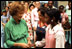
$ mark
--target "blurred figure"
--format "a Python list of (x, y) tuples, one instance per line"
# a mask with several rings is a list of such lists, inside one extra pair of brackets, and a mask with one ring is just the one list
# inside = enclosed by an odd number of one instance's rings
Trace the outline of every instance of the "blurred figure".
[[(31, 17), (31, 21), (33, 29), (33, 30), (37, 30), (36, 29), (37, 25), (36, 26), (37, 22), (38, 24), (39, 18), (37, 10), (38, 12), (38, 8), (40, 8), (40, 2), (38, 1), (36, 1), (36, 5), (34, 9), (32, 10)], [(34, 31), (34, 37), (34, 41), (37, 41), (35, 39), (36, 35), (35, 34), (37, 32)]]
[(67, 4), (66, 9), (69, 9), (69, 5), (71, 2), (72, 1), (68, 1), (68, 6)]
[(4, 28), (1, 22), (1, 48), (4, 48)]
[(48, 9), (48, 3), (44, 3), (44, 7), (47, 7)]
[(1, 17), (1, 47), (4, 48), (4, 37), (5, 39), (4, 33), (5, 35), (4, 30), (5, 24), (7, 23), (7, 19), (8, 19), (6, 10), (4, 9), (3, 8), (2, 13), (3, 13)]
[(36, 7), (32, 4), (29, 5), (30, 14), (32, 11), (32, 10)]
[(24, 5), (27, 9), (28, 11), (26, 12), (29, 12), (29, 3), (27, 2), (25, 2)]
[(37, 23), (39, 19), (38, 14), (37, 10), (38, 12), (38, 8), (40, 8), (40, 2), (38, 1), (36, 1), (36, 6), (32, 11), (31, 15), (32, 27), (34, 27), (34, 23), (36, 22)]
[(33, 5), (36, 6), (36, 1), (33, 1)]
[(8, 22), (10, 20), (11, 16), (9, 12), (9, 7), (7, 5), (5, 8), (7, 12)]
[(54, 2), (55, 1), (48, 1), (48, 8), (52, 9), (53, 8), (57, 9), (57, 8), (53, 6)]
[[(71, 1), (68, 2), (69, 4), (68, 5), (69, 5), (69, 8), (66, 10), (66, 12), (69, 18), (69, 23), (71, 27)], [(71, 30), (70, 30), (70, 32), (69, 32), (69, 42), (68, 43), (70, 44), (70, 47), (71, 47)], [(66, 40), (68, 40), (68, 38), (66, 37)], [(68, 36), (68, 33), (65, 35)], [(71, 28), (70, 29), (71, 29)]]
[(68, 16), (65, 12), (64, 7), (65, 6), (61, 5), (59, 7), (60, 14), (61, 12), (62, 21), (61, 22), (63, 25), (67, 23), (66, 22), (68, 21)]
[(9, 2), (7, 6), (10, 8), (10, 4), (13, 2)]
[(2, 11), (3, 15), (1, 17), (1, 22), (3, 26), (4, 27), (5, 27), (5, 23), (6, 24), (8, 19), (6, 10), (4, 8)]
[(24, 2), (22, 1), (21, 2), (21, 3), (24, 7)]

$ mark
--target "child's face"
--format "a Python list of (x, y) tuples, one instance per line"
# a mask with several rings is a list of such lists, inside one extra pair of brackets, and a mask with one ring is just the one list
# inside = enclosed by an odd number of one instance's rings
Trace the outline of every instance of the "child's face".
[(45, 18), (42, 16), (40, 11), (38, 11), (38, 13), (40, 21), (44, 22)]
[(64, 11), (64, 8), (59, 8), (59, 11), (62, 12)]
[(3, 15), (6, 16), (7, 14), (7, 12), (3, 12)]
[(34, 6), (31, 6), (30, 8), (31, 10), (34, 9)]
[(50, 22), (50, 18), (45, 12), (45, 23)]

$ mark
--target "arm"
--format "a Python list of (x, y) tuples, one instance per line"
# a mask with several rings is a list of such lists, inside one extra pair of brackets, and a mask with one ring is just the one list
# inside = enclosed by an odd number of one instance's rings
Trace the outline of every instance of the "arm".
[(5, 27), (5, 25), (1, 20), (2, 25)]
[(10, 36), (10, 30), (5, 26), (4, 30), (5, 34), (5, 40), (6, 44), (10, 46), (14, 46), (14, 43), (16, 42), (11, 41)]
[(36, 31), (34, 31), (34, 43), (35, 43), (37, 35), (36, 36)]

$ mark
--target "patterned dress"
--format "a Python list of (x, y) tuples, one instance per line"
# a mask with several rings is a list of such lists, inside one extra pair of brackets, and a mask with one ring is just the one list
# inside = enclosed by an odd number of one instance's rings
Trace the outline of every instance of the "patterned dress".
[(24, 13), (23, 17), (22, 17), (26, 22), (27, 23), (29, 36), (32, 38), (30, 39), (33, 39), (33, 35), (32, 30), (31, 18), (30, 13)]

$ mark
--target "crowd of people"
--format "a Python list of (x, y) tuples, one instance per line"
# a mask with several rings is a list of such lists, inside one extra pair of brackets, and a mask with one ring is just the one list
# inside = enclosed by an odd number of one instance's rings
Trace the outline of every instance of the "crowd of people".
[[(42, 7), (41, 4), (39, 1), (35, 1), (31, 3), (25, 2), (20, 2), (14, 1), (16, 2), (9, 3), (8, 6), (7, 6), (2, 10), (1, 15), (2, 13), (1, 18), (1, 48), (65, 48), (66, 43), (68, 42), (71, 48), (71, 30), (68, 32), (69, 31), (65, 31), (65, 29), (71, 29), (71, 5), (71, 1), (68, 1), (68, 3), (67, 7), (65, 7), (62, 5), (61, 5), (57, 8), (53, 5), (54, 3), (54, 1), (48, 1), (48, 3), (44, 3), (44, 4)], [(68, 37), (69, 34), (69, 39)]]

